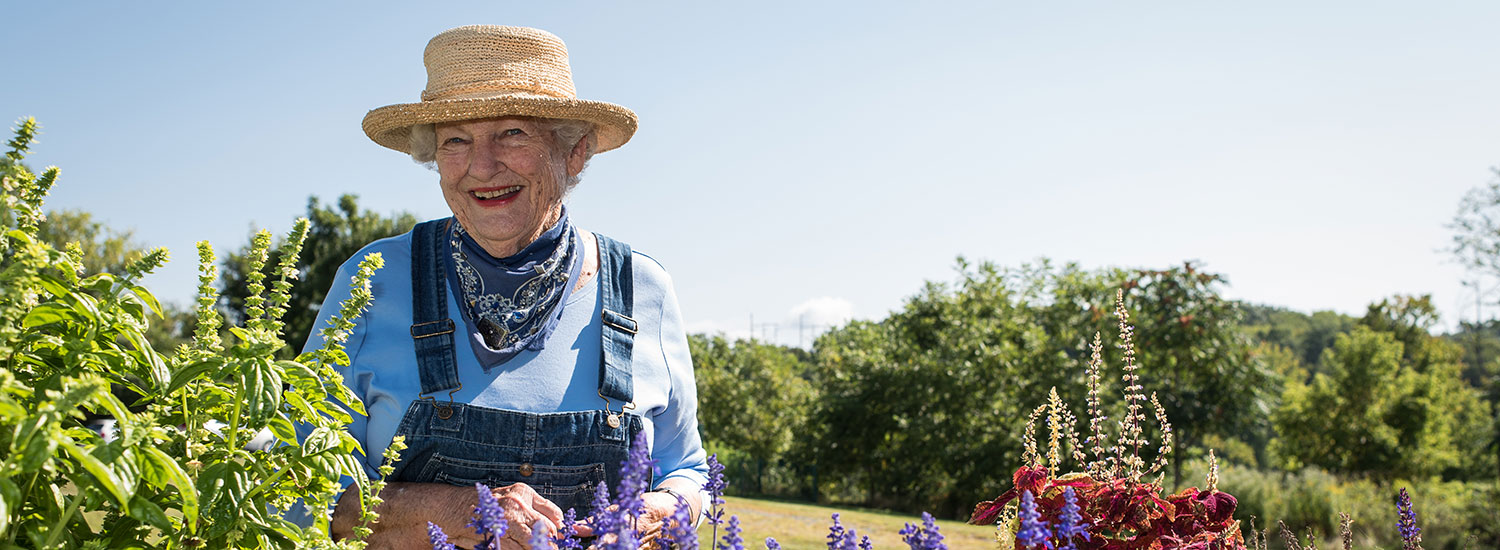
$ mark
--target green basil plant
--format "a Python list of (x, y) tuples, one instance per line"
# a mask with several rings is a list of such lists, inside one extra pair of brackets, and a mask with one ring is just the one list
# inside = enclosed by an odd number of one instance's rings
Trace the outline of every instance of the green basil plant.
[[(357, 482), (365, 509), (373, 511), (380, 484), (369, 481), (361, 465), (359, 443), (345, 430), (351, 414), (363, 414), (363, 407), (332, 368), (348, 362), (341, 344), (370, 299), (369, 276), (382, 262), (378, 254), (365, 258), (353, 282), (354, 293), (323, 333), (326, 345), (291, 360), (276, 360), (275, 352), (284, 345), (279, 334), (307, 222), (301, 219), (274, 254), (279, 268), (268, 286), (264, 276), (252, 277), (246, 326), (221, 331), (213, 251), (206, 242), (199, 242), (200, 278), (196, 331), (191, 343), (163, 353), (144, 337), (148, 323), (162, 320), (162, 306), (138, 280), (168, 260), (166, 249), (155, 249), (119, 273), (84, 273), (80, 246), (59, 250), (37, 239), (43, 199), (59, 175), (55, 166), (36, 176), (22, 162), (37, 130), (34, 119), (21, 121), (0, 168), (4, 204), (0, 204), (0, 428), (0, 548), (360, 548), (362, 542), (328, 540), (328, 507), (339, 497), (341, 477)], [(263, 230), (253, 241), (254, 275), (270, 258), (271, 236)], [(83, 425), (86, 414), (113, 416), (113, 433), (101, 434)], [(281, 515), (305, 505), (314, 525), (301, 528)], [(246, 449), (246, 442), (263, 431), (275, 435), (276, 443)], [(111, 391), (112, 386), (130, 390), (119, 394), (142, 396), (127, 403)]]

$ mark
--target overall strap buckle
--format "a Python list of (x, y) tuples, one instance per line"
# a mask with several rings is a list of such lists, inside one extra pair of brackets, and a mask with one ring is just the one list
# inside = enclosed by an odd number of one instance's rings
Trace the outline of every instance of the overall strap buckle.
[(605, 404), (604, 409), (606, 413), (606, 423), (613, 429), (618, 429), (621, 425), (622, 421), (620, 415), (629, 410), (634, 410), (637, 406), (632, 402), (628, 402), (622, 405), (622, 410), (618, 413), (611, 410), (609, 399), (603, 393), (601, 389), (598, 394)]
[(425, 400), (431, 402), (436, 407), (438, 419), (447, 420), (452, 416), (454, 407), (453, 394), (462, 389), (461, 381), (457, 387), (448, 392), (448, 400), (447, 404), (438, 403), (432, 395), (424, 394), (419, 394), (419, 400)]

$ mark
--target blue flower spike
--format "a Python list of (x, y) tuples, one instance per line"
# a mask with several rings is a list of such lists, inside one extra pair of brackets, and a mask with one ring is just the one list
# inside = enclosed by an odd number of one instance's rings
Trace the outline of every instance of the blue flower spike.
[(432, 522), (428, 522), (428, 531), (429, 537), (433, 550), (456, 550), (455, 545), (449, 542), (446, 533), (438, 526)]
[(1085, 540), (1090, 540), (1090, 535), (1088, 531), (1089, 524), (1082, 521), (1081, 508), (1078, 504), (1076, 494), (1072, 487), (1066, 487), (1063, 494), (1064, 502), (1059, 518), (1059, 523), (1056, 529), (1056, 538), (1059, 544), (1058, 550), (1077, 550), (1073, 539), (1079, 535)]
[(1033, 495), (1030, 491), (1023, 491), (1019, 508), (1020, 527), (1016, 535), (1017, 543), (1028, 549), (1032, 549), (1040, 547), (1050, 550), (1054, 548), (1046, 525), (1042, 520)]

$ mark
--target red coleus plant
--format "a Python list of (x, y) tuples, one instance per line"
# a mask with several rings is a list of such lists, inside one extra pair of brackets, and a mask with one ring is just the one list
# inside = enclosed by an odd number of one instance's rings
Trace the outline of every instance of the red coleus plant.
[[(1022, 491), (1032, 491), (1043, 524), (1057, 524), (1063, 505), (1063, 490), (1071, 486), (1077, 495), (1082, 517), (1091, 536), (1088, 540), (1074, 541), (1080, 549), (1120, 550), (1161, 549), (1199, 550), (1244, 548), (1245, 544), (1240, 532), (1240, 523), (1232, 518), (1237, 502), (1231, 494), (1214, 489), (1200, 490), (1195, 487), (1164, 497), (1158, 484), (1135, 481), (1125, 477), (1112, 480), (1096, 480), (1088, 474), (1079, 473), (1053, 478), (1045, 467), (1035, 468), (1023, 466), (1014, 473), (1015, 486), (994, 500), (978, 503), (969, 523), (983, 525), (1015, 521), (1013, 513), (1006, 515), (1007, 505), (1018, 499)], [(1025, 546), (1016, 543), (1015, 550), (1024, 550)]]
[[(1100, 337), (1096, 333), (1088, 366), (1090, 427), (1093, 458), (1084, 472), (1054, 476), (1065, 457), (1059, 450), (1066, 441), (1076, 462), (1083, 463), (1086, 456), (1074, 431), (1075, 418), (1053, 389), (1047, 402), (1033, 411), (1024, 436), (1024, 464), (1013, 473), (1013, 487), (993, 500), (978, 503), (969, 522), (975, 525), (999, 524), (1000, 548), (1029, 549), (1014, 535), (1024, 529), (1033, 543), (1037, 532), (1057, 533), (1046, 526), (1061, 525), (1065, 489), (1072, 488), (1088, 537), (1054, 538), (1043, 543), (1058, 549), (1163, 550), (1245, 549), (1239, 522), (1232, 518), (1237, 502), (1233, 495), (1217, 490), (1217, 465), (1210, 451), (1207, 489), (1190, 488), (1165, 497), (1159, 482), (1143, 482), (1142, 477), (1161, 471), (1171, 450), (1172, 429), (1155, 395), (1149, 398), (1161, 436), (1157, 457), (1148, 469), (1138, 450), (1148, 444), (1144, 436), (1146, 397), (1135, 372), (1133, 335), (1121, 293), (1115, 302), (1124, 354), (1126, 418), (1119, 422), (1114, 444), (1106, 449), (1107, 435), (1098, 399), (1102, 352)], [(1036, 422), (1044, 413), (1051, 432), (1046, 456), (1037, 451)], [(1029, 519), (1017, 509), (1023, 493), (1030, 493), (1037, 513)]]

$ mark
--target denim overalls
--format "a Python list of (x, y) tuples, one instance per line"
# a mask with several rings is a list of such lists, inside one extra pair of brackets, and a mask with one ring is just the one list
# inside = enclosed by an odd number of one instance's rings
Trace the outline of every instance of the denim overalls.
[[(599, 283), (603, 308), (602, 361), (598, 391), (603, 410), (539, 414), (474, 406), (450, 401), (452, 393), (460, 388), (454, 349), (455, 322), (447, 314), (446, 262), (442, 258), (447, 219), (421, 223), (413, 229), (412, 250), (413, 322), (411, 329), (422, 388), (420, 398), (411, 403), (396, 431), (407, 445), (388, 480), (473, 486), (477, 482), (494, 488), (522, 481), (564, 510), (574, 507), (581, 518), (591, 510), (594, 491), (599, 482), (607, 482), (612, 491), (618, 483), (620, 464), (626, 459), (631, 442), (645, 428), (641, 416), (624, 412), (633, 402), (631, 357), (634, 333), (631, 255), (629, 246), (596, 233), (599, 249)], [(439, 393), (449, 393), (448, 401), (434, 398)]]

